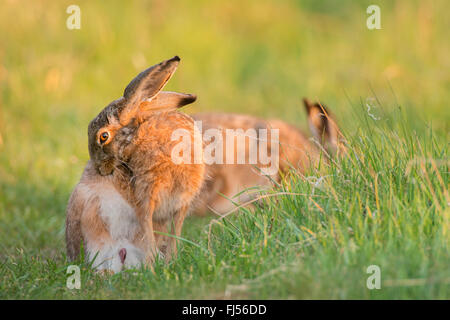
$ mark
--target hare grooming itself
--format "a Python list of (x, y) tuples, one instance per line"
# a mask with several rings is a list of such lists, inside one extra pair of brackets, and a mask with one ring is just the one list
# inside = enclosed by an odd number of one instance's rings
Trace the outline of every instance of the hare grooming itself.
[[(337, 155), (345, 153), (344, 139), (334, 119), (325, 106), (319, 103), (313, 103), (304, 97), (303, 102), (308, 115), (308, 123), (313, 136), (313, 142), (297, 128), (280, 120), (267, 120), (248, 115), (216, 113), (212, 112), (202, 113), (191, 115), (197, 121), (201, 121), (203, 130), (218, 129), (223, 134), (229, 129), (241, 129), (246, 132), (250, 129), (279, 129), (278, 145), (279, 155), (279, 169), (277, 173), (269, 177), (265, 176), (251, 164), (220, 164), (214, 163), (206, 166), (207, 177), (201, 195), (193, 211), (198, 215), (205, 215), (209, 210), (219, 214), (224, 214), (236, 208), (236, 203), (241, 204), (251, 200), (254, 196), (246, 194), (245, 190), (254, 187), (267, 187), (272, 185), (273, 181), (280, 182), (282, 174), (286, 173), (291, 168), (303, 173), (308, 167), (317, 165), (321, 151), (325, 151), (325, 159), (337, 154)], [(241, 150), (247, 158), (249, 152), (247, 143), (245, 150)], [(239, 193), (239, 199), (232, 198)], [(269, 149), (274, 146), (268, 142)], [(255, 167), (261, 167), (259, 163)], [(240, 151), (234, 150), (235, 154)]]
[[(194, 102), (197, 98), (193, 95), (171, 92), (161, 91), (176, 69), (180, 60), (177, 56), (147, 69), (134, 78), (126, 88), (122, 97), (110, 103), (90, 123), (88, 129), (88, 138), (90, 159), (69, 200), (66, 221), (66, 237), (68, 257), (73, 260), (79, 256), (81, 243), (89, 261), (95, 260), (93, 264), (98, 270), (106, 270), (117, 272), (125, 268), (137, 267), (142, 263), (151, 264), (159, 251), (163, 251), (167, 258), (176, 253), (176, 238), (164, 236), (160, 233), (172, 233), (179, 238), (184, 219), (193, 200), (198, 194), (202, 186), (205, 168), (202, 162), (193, 161), (176, 165), (171, 158), (172, 149), (179, 141), (172, 141), (172, 131), (183, 128), (192, 138), (196, 132), (192, 117), (175, 110), (184, 105)], [(199, 149), (202, 150), (201, 139)]]

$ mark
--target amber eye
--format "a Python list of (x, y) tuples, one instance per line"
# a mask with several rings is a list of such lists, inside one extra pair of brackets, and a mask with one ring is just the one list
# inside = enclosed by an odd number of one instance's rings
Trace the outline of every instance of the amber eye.
[(100, 136), (100, 143), (102, 143), (102, 144), (106, 142), (107, 141), (109, 137), (109, 133), (107, 132), (103, 132)]

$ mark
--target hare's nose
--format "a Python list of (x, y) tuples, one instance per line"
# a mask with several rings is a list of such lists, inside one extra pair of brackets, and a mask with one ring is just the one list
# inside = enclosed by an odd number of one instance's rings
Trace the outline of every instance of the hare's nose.
[(119, 254), (122, 265), (123, 264), (126, 258), (127, 252), (125, 248), (121, 248), (123, 249), (120, 249)]

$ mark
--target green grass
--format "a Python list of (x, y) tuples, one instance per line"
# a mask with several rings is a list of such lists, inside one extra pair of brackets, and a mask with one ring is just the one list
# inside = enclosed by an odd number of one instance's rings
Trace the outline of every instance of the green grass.
[[(72, 31), (65, 28), (66, 9), (73, 1), (35, 1), (27, 3), (9, 0), (0, 4), (0, 238), (0, 299), (177, 298), (214, 298), (450, 299), (450, 276), (449, 171), (448, 149), (450, 116), (450, 50), (447, 36), (450, 25), (445, 13), (450, 10), (448, 1), (237, 1), (174, 1), (134, 2), (126, 7), (122, 2), (77, 1), (82, 11), (82, 30)], [(259, 207), (252, 211), (244, 209), (223, 219), (191, 217), (187, 220), (182, 236), (194, 244), (182, 242), (178, 259), (167, 265), (157, 261), (153, 271), (124, 272), (110, 277), (101, 277), (82, 264), (82, 290), (67, 290), (64, 233), (65, 206), (87, 160), (87, 124), (109, 101), (120, 96), (129, 80), (142, 69), (176, 54), (183, 60), (168, 89), (199, 94), (198, 102), (184, 109), (189, 113), (208, 110), (237, 111), (267, 117), (277, 117), (306, 129), (306, 123), (300, 100), (302, 96), (323, 100), (336, 115), (349, 143), (349, 156), (301, 175), (292, 175), (283, 186), (275, 188)], [(381, 6), (382, 30), (370, 31), (365, 27), (366, 7), (374, 2)], [(381, 290), (367, 290), (367, 269), (371, 264), (381, 267), (382, 285)], [(366, 102), (372, 105), (370, 111), (378, 120), (374, 120), (368, 113)]]

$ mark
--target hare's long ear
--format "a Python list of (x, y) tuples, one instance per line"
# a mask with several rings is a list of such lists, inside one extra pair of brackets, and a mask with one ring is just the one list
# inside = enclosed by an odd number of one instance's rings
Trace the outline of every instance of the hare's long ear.
[(136, 115), (136, 114), (142, 101), (153, 99), (163, 88), (175, 71), (179, 63), (180, 57), (176, 56), (168, 60), (164, 61), (145, 70), (135, 77), (128, 85), (125, 89), (123, 96), (125, 100), (125, 108), (120, 113), (120, 119), (121, 123), (127, 122)]
[(303, 102), (308, 115), (308, 121), (310, 129), (313, 135), (324, 147), (331, 155), (335, 155), (337, 153), (345, 153), (344, 139), (333, 117), (322, 103), (313, 103), (306, 98), (303, 98)]
[(166, 110), (174, 110), (182, 107), (188, 104), (193, 103), (197, 99), (196, 95), (174, 92), (166, 91), (162, 91), (154, 97), (148, 101), (143, 102), (140, 107), (141, 112), (151, 111)]

